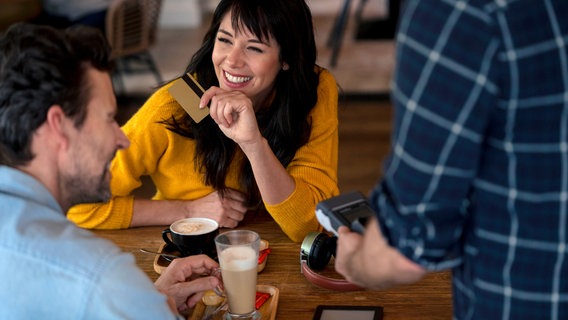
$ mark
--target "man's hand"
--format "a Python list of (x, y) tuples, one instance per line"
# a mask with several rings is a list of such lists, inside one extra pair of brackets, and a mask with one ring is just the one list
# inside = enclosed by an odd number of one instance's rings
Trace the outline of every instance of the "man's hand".
[(204, 291), (211, 290), (218, 286), (221, 281), (216, 277), (211, 275), (220, 267), (217, 263), (206, 255), (197, 255), (184, 258), (174, 259), (169, 266), (165, 269), (155, 283), (156, 288), (170, 298), (174, 300), (178, 311), (183, 311), (196, 305), (200, 300)]
[(335, 269), (349, 281), (359, 286), (374, 289), (385, 289), (397, 285), (406, 284), (419, 281), (427, 272), (419, 265), (410, 260), (404, 256), (397, 250), (389, 245), (380, 231), (376, 218), (371, 218), (368, 222), (363, 236), (355, 232), (351, 232), (348, 228), (343, 226), (338, 229), (337, 251), (335, 261)]

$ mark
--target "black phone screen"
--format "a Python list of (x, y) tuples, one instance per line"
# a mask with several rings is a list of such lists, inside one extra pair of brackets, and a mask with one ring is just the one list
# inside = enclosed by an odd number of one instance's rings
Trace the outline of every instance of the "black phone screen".
[(382, 307), (370, 306), (337, 306), (319, 305), (316, 309), (313, 320), (343, 320), (347, 319), (352, 320), (382, 320)]

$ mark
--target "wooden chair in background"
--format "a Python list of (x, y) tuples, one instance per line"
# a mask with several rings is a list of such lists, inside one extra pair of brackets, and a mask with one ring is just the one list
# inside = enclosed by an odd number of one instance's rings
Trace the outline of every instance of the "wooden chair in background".
[[(328, 39), (327, 45), (332, 51), (330, 62), (330, 67), (336, 67), (339, 54), (343, 40), (344, 33), (347, 26), (348, 20), (350, 14), (351, 8), (351, 0), (344, 0), (339, 12), (336, 17), (333, 25), (332, 30)], [(360, 0), (356, 10), (355, 17), (355, 21), (358, 26), (361, 19), (362, 12), (367, 0)]]
[(113, 81), (116, 93), (124, 93), (125, 89), (124, 81), (122, 77), (134, 73), (152, 73), (158, 84), (162, 82), (162, 78), (149, 50), (155, 43), (156, 39), (159, 16), (161, 8), (162, 0), (112, 0), (106, 16), (106, 36), (112, 48), (112, 58), (115, 62), (115, 71), (113, 75)]
[[(386, 0), (388, 9), (388, 15), (384, 18), (365, 20), (362, 18), (365, 5), (368, 3), (368, 0), (359, 0), (354, 14), (356, 30), (355, 40), (393, 40), (395, 35), (401, 8), (403, 0)], [(352, 0), (344, 0), (334, 22), (332, 30), (328, 39), (327, 45), (332, 51), (330, 64), (331, 68), (336, 66), (343, 40), (344, 33), (347, 25), (351, 10), (351, 4)]]

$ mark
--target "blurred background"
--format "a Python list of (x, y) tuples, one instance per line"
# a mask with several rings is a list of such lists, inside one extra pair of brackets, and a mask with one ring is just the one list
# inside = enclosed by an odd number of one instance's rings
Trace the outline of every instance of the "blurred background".
[[(388, 95), (393, 70), (395, 48), (393, 36), (398, 16), (399, 0), (306, 0), (312, 11), (318, 51), (317, 63), (333, 72), (341, 89), (339, 108), (339, 184), (342, 192), (358, 190), (366, 194), (381, 175), (381, 164), (389, 149), (392, 109)], [(137, 110), (159, 84), (180, 76), (193, 54), (200, 45), (218, 0), (108, 0), (108, 6), (104, 14), (103, 29), (113, 48), (113, 57), (118, 64), (113, 79), (119, 103), (119, 122), (123, 123)], [(44, 6), (42, 0), (0, 0), (0, 33), (14, 22), (36, 20), (42, 15)], [(81, 5), (82, 0), (66, 0), (64, 6)], [(153, 189), (150, 185), (143, 194), (151, 194)]]

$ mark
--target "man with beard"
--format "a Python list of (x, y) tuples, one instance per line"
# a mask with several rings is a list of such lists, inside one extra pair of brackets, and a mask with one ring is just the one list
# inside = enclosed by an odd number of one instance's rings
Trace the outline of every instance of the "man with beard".
[(0, 266), (0, 319), (42, 318), (73, 319), (169, 319), (175, 318), (178, 311), (194, 305), (201, 297), (203, 291), (214, 288), (220, 282), (216, 277), (200, 277), (218, 268), (217, 263), (205, 256), (176, 259), (154, 285), (136, 265), (132, 255), (124, 253), (112, 243), (78, 227), (66, 218), (65, 212), (73, 205), (84, 202), (107, 201), (110, 196), (110, 181), (109, 164), (117, 151), (128, 147), (129, 142), (115, 121), (117, 107), (109, 72), (109, 48), (103, 36), (95, 29), (79, 27), (63, 31), (44, 26), (18, 24), (12, 26), (0, 39), (0, 255), (2, 259)]

